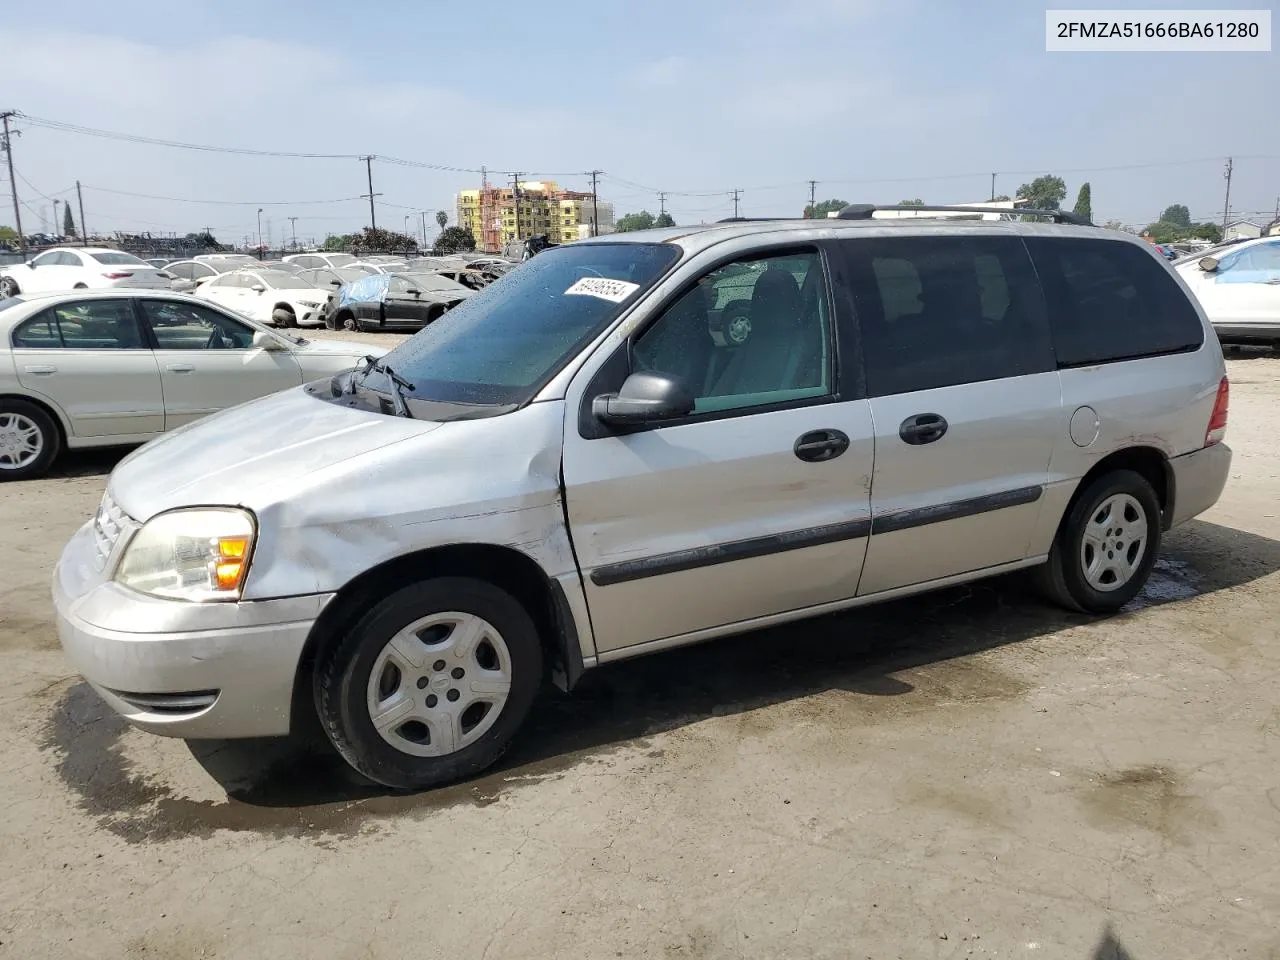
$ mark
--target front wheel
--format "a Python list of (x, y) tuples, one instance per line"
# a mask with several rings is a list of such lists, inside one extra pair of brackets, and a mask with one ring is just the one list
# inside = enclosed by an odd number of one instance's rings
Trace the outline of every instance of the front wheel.
[(1144, 586), (1154, 565), (1161, 540), (1161, 510), (1156, 493), (1144, 476), (1130, 470), (1118, 470), (1097, 478), (1077, 496), (1062, 524), (1046, 564), (1039, 571), (1040, 585), (1052, 600), (1072, 610), (1094, 613), (1114, 613), (1135, 597)]
[(273, 309), (272, 320), (275, 326), (279, 328), (289, 328), (296, 327), (297, 323), (295, 314), (290, 308), (281, 308)]
[(0, 277), (0, 298), (7, 298), (19, 295), (21, 291), (17, 282), (11, 276)]
[(332, 744), (350, 765), (372, 781), (397, 789), (424, 789), (472, 775), (493, 764), (504, 753), (529, 710), (542, 678), (541, 648), (534, 623), (519, 602), (495, 585), (469, 578), (439, 578), (404, 587), (380, 602), (325, 650), (317, 660), (314, 691), (318, 716)]
[(343, 329), (347, 331), (358, 332), (361, 330), (362, 326), (353, 314), (347, 314), (343, 316), (341, 323)]

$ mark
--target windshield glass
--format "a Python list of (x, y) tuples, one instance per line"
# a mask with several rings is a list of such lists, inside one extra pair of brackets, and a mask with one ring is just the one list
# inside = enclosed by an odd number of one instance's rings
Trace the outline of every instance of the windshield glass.
[[(470, 297), (386, 355), (384, 362), (415, 387), (405, 394), (419, 399), (476, 404), (523, 404), (572, 355), (613, 320), (627, 304), (661, 277), (679, 256), (679, 248), (667, 244), (603, 243), (573, 245), (544, 252), (525, 264), (521, 270)], [(386, 378), (375, 375), (382, 385)]]
[(328, 254), (327, 257), (331, 266), (343, 266), (355, 262), (356, 258), (352, 255), (339, 253), (337, 254)]
[(470, 289), (459, 283), (446, 277), (431, 273), (398, 273), (393, 276), (393, 281), (399, 289), (415, 288), (425, 290), (455, 293), (460, 291), (465, 294), (472, 293)]
[(300, 287), (301, 285), (297, 277), (292, 274), (274, 270), (259, 270), (250, 275), (260, 279), (268, 288), (279, 289), (291, 289)]
[(98, 262), (105, 265), (117, 265), (150, 266), (147, 262), (137, 257), (121, 252), (93, 252), (88, 255)]

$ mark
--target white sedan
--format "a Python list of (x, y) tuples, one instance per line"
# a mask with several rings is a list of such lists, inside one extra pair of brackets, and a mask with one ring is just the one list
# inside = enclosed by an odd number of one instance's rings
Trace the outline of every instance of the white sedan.
[(281, 271), (239, 269), (202, 282), (194, 292), (195, 296), (220, 304), (252, 319), (279, 327), (320, 326), (334, 295), (331, 289), (319, 289), (293, 274)]
[(24, 295), (0, 301), (0, 480), (31, 478), (45, 472), (60, 450), (135, 444), (238, 403), (349, 370), (367, 355), (381, 356), (386, 350), (363, 344), (333, 340), (313, 341), (279, 333), (189, 296), (156, 291), (85, 291), (46, 295)]
[(102, 248), (79, 247), (75, 248), (56, 248), (43, 252), (27, 262), (0, 269), (0, 297), (11, 297), (23, 293), (34, 293), (76, 289), (129, 288), (169, 288), (171, 278), (167, 273), (128, 253)]
[(1175, 267), (1199, 301), (1223, 342), (1262, 342), (1280, 345), (1280, 237), (1266, 237), (1208, 251), (1205, 255), (1180, 261)]

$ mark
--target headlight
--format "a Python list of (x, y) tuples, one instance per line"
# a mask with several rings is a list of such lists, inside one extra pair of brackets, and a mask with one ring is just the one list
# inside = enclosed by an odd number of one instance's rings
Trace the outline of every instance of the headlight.
[(319, 307), (321, 303), (317, 302), (304, 300), (296, 301), (299, 305), (313, 309)]
[(115, 576), (117, 582), (138, 592), (160, 598), (199, 601), (238, 599), (247, 571), (255, 536), (254, 521), (248, 512), (234, 508), (192, 508), (161, 514), (146, 523), (130, 542)]

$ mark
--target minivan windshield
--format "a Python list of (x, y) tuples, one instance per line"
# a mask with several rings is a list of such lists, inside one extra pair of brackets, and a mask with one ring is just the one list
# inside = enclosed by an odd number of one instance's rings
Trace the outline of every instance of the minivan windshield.
[[(425, 400), (472, 404), (516, 405), (528, 402), (539, 387), (572, 355), (607, 326), (633, 299), (656, 282), (679, 257), (679, 248), (669, 244), (610, 242), (572, 244), (545, 251), (452, 309), (385, 356), (383, 362), (414, 387), (405, 396)], [(371, 373), (372, 385), (386, 384), (382, 374)]]

